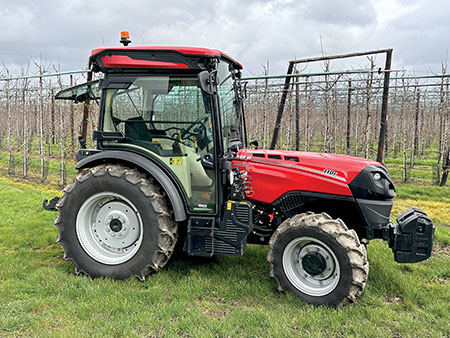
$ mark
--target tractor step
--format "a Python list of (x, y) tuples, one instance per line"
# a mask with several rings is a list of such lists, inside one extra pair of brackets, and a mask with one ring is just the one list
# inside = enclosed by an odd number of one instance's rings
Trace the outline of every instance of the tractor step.
[(213, 249), (214, 242), (213, 240), (214, 238), (215, 218), (211, 217), (190, 217), (188, 224), (188, 231), (186, 241), (185, 250), (188, 250), (189, 255), (198, 256), (204, 256), (209, 257), (214, 254), (214, 247)]
[(239, 201), (227, 201), (222, 223), (217, 224), (214, 217), (207, 217), (201, 216), (195, 217), (191, 217), (188, 223), (188, 231), (185, 245), (185, 249), (190, 255), (197, 256), (205, 256), (209, 257), (215, 254), (223, 254), (240, 256), (244, 253), (247, 241), (247, 237), (253, 227), (252, 220), (252, 207), (250, 203)]

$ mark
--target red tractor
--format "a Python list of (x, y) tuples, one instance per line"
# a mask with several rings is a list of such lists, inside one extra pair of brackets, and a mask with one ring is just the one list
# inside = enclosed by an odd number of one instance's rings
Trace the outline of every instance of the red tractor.
[(77, 153), (79, 175), (65, 188), (63, 198), (52, 201), (59, 213), (55, 223), (59, 230), (57, 242), (65, 248), (65, 258), (74, 262), (76, 274), (124, 279), (134, 275), (141, 280), (165, 266), (177, 246), (192, 256), (211, 256), (215, 254), (243, 255), (247, 243), (269, 244), (268, 259), (280, 289), (292, 292), (310, 303), (338, 306), (353, 301), (362, 293), (368, 278), (369, 267), (366, 250), (369, 241), (378, 237), (388, 242), (398, 263), (410, 263), (424, 260), (431, 256), (434, 229), (432, 222), (422, 210), (410, 209), (397, 218), (397, 225), (389, 220), (396, 189), (385, 168), (379, 162), (342, 155), (289, 151), (247, 149), (246, 130), (243, 108), (243, 87), (240, 80), (242, 65), (226, 54), (214, 49), (181, 47), (127, 46), (129, 41), (124, 37), (125, 46), (93, 49), (90, 58), (91, 71), (103, 73), (101, 79), (60, 91), (55, 98), (75, 101), (96, 100), (99, 105), (98, 130), (94, 131), (93, 138), (97, 144), (96, 149), (80, 149)]

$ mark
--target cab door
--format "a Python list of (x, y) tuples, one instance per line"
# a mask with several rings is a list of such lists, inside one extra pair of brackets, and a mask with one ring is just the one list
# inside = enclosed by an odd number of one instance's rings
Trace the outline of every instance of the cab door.
[(202, 165), (201, 158), (206, 154), (213, 154), (215, 146), (213, 125), (211, 97), (199, 88), (197, 75), (147, 75), (123, 76), (111, 75), (106, 77), (104, 82), (102, 130), (119, 132), (124, 135), (124, 139), (119, 141), (102, 141), (102, 148), (127, 148), (133, 151), (141, 153), (159, 162), (172, 172), (183, 188), (189, 213), (215, 214), (217, 210), (217, 170), (215, 166), (209, 167)]

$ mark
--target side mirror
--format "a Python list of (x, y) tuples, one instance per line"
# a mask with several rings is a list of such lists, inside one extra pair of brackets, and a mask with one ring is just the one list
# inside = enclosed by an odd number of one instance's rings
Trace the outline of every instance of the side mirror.
[(259, 149), (260, 145), (260, 141), (257, 139), (255, 140), (254, 140), (251, 142), (250, 143), (251, 146), (254, 146), (255, 149)]
[(228, 149), (233, 152), (238, 152), (240, 148), (241, 150), (242, 148), (242, 143), (241, 141), (236, 139), (237, 140), (230, 140), (229, 143)]
[(205, 70), (205, 71), (200, 72), (198, 75), (198, 80), (200, 88), (206, 93), (212, 95), (214, 91), (213, 90), (213, 82), (212, 78), (211, 73)]

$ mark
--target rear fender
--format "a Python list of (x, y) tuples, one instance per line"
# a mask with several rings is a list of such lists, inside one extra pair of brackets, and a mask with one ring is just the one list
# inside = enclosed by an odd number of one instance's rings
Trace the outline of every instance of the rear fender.
[(150, 159), (138, 154), (127, 151), (113, 150), (108, 150), (95, 153), (80, 160), (76, 165), (76, 169), (80, 169), (89, 168), (102, 163), (122, 163), (137, 167), (151, 176), (159, 183), (167, 194), (173, 208), (175, 219), (175, 221), (179, 222), (187, 219), (186, 211), (181, 189), (176, 182), (153, 161)]

